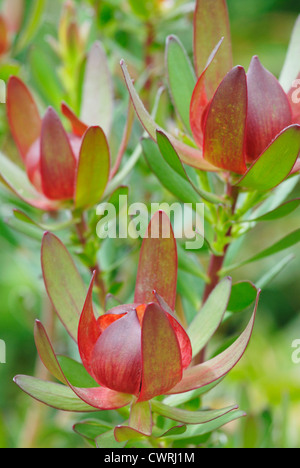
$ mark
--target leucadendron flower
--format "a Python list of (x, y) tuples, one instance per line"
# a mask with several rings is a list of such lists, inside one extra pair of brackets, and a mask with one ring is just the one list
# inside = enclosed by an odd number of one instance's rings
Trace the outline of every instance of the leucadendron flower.
[[(153, 428), (152, 411), (185, 424), (202, 424), (222, 417), (237, 409), (233, 407), (217, 410), (189, 412), (166, 405), (168, 398), (175, 395), (216, 385), (240, 360), (249, 342), (253, 328), (259, 293), (253, 286), (255, 310), (246, 329), (236, 341), (221, 354), (201, 364), (191, 365), (192, 360), (206, 345), (222, 321), (231, 293), (231, 278), (223, 279), (186, 331), (181, 324), (175, 310), (177, 275), (177, 246), (169, 219), (163, 212), (158, 212), (151, 221), (141, 249), (133, 304), (120, 305), (99, 315), (93, 303), (94, 277), (86, 295), (85, 288), (70, 256), (59, 239), (52, 234), (46, 232), (42, 247), (42, 263), (44, 280), (48, 294), (54, 308), (68, 332), (77, 344), (82, 364), (76, 363), (73, 376), (65, 360), (56, 356), (47, 334), (42, 324), (37, 321), (35, 329), (35, 340), (39, 354), (45, 366), (62, 384), (45, 382), (26, 376), (16, 376), (15, 381), (24, 391), (40, 401), (62, 410), (87, 412), (99, 410), (117, 409), (131, 405), (129, 422), (114, 429), (115, 440), (122, 441), (140, 434), (151, 436)], [(82, 388), (77, 385), (81, 381), (89, 382), (89, 386)], [(162, 395), (169, 395), (163, 403), (155, 398)]]
[[(248, 72), (241, 66), (233, 67), (229, 20), (226, 4), (223, 0), (210, 1), (206, 0), (197, 0), (194, 20), (194, 68), (190, 62), (188, 56), (178, 38), (171, 36), (167, 38), (166, 65), (170, 95), (182, 126), (178, 135), (166, 132), (152, 119), (139, 98), (124, 62), (121, 65), (127, 86), (138, 117), (151, 138), (157, 142), (157, 132), (163, 132), (176, 150), (183, 163), (204, 171), (229, 173), (233, 184), (250, 190), (270, 190), (300, 169), (299, 155), (300, 151), (299, 99), (295, 100), (295, 84), (300, 71), (299, 63), (285, 65), (285, 82), (289, 74), (289, 86), (284, 90), (279, 81), (267, 70), (263, 67), (257, 56), (253, 57)], [(298, 40), (292, 39), (292, 47), (300, 52)], [(297, 35), (300, 25), (298, 19), (293, 37)], [(289, 54), (287, 61), (292, 62), (295, 51)]]
[[(66, 132), (59, 116), (53, 108), (49, 107), (42, 119), (32, 95), (24, 83), (18, 77), (11, 77), (7, 89), (7, 110), (9, 125), (23, 161), (28, 178), (36, 195), (36, 199), (28, 199), (29, 203), (43, 209), (54, 210), (64, 206), (65, 202), (69, 202), (75, 206), (79, 204), (80, 193), (82, 189), (80, 181), (88, 153), (93, 149), (93, 153), (99, 157), (95, 168), (98, 172), (98, 179), (108, 182), (110, 166), (110, 159), (108, 143), (102, 128), (96, 126), (88, 128), (84, 127), (80, 136), (74, 132), (70, 133)], [(102, 194), (107, 184), (101, 184)], [(98, 193), (99, 197), (99, 201), (102, 195)]]
[(103, 47), (98, 41), (92, 46), (87, 58), (83, 79), (81, 108), (79, 117), (64, 101), (61, 106), (61, 112), (68, 119), (71, 130), (66, 132), (59, 114), (50, 106), (42, 117), (36, 102), (31, 92), (21, 79), (15, 76), (10, 77), (7, 87), (7, 114), (10, 130), (23, 162), (25, 171), (0, 153), (0, 181), (25, 202), (39, 209), (49, 211), (64, 209), (79, 210), (98, 204), (110, 181), (117, 173), (130, 136), (132, 117), (129, 113), (122, 141), (113, 167), (111, 167), (111, 158), (108, 140), (111, 135), (114, 101), (112, 79)]

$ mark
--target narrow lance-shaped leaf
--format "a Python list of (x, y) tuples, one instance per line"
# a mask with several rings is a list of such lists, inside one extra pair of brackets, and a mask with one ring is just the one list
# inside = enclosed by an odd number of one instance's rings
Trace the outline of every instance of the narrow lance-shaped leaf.
[(197, 76), (200, 76), (206, 64), (211, 51), (222, 37), (224, 37), (224, 43), (222, 49), (221, 55), (214, 61), (212, 69), (207, 80), (207, 85), (213, 93), (226, 74), (232, 67), (232, 52), (230, 26), (227, 8), (225, 0), (197, 0), (194, 18), (194, 59)]
[(0, 176), (0, 182), (4, 184), (7, 188), (22, 200), (38, 209), (50, 211), (55, 210), (59, 208), (58, 202), (49, 200), (37, 191), (29, 181), (26, 173), (10, 160), (0, 153), (0, 165), (1, 169)]
[(185, 181), (198, 193), (200, 197), (209, 202), (214, 204), (218, 204), (223, 203), (223, 199), (216, 195), (201, 189), (193, 183), (185, 169), (175, 149), (168, 138), (166, 134), (160, 131), (157, 131), (157, 143), (162, 155), (172, 170), (176, 172), (183, 180), (180, 184)]
[(225, 278), (213, 291), (205, 303), (203, 307), (197, 315), (189, 327), (188, 332), (191, 341), (193, 352), (193, 356), (196, 356), (204, 347), (208, 342), (218, 328), (227, 309), (227, 307), (230, 297), (232, 285), (232, 281), (231, 278)]
[(23, 391), (40, 402), (57, 409), (70, 412), (94, 412), (99, 410), (90, 406), (77, 397), (72, 390), (64, 385), (51, 382), (48, 382), (32, 377), (20, 375), (15, 377), (14, 381)]
[(157, 212), (153, 217), (148, 227), (147, 233), (142, 245), (138, 270), (134, 302), (145, 304), (153, 301), (153, 292), (154, 290), (165, 300), (173, 311), (175, 307), (177, 282), (177, 247), (176, 242), (170, 221), (167, 215), (162, 212)]
[(79, 119), (74, 112), (67, 104), (63, 102), (61, 105), (61, 110), (63, 114), (69, 121), (72, 127), (73, 134), (81, 138), (84, 135), (88, 128), (88, 126)]
[(48, 198), (53, 199), (72, 199), (74, 194), (74, 185), (76, 165), (75, 157), (67, 135), (57, 114), (52, 108), (49, 108), (43, 120), (41, 135), (41, 171), (43, 191)]
[(237, 410), (236, 411), (232, 411), (210, 422), (198, 425), (190, 425), (184, 433), (176, 435), (172, 435), (171, 438), (172, 441), (177, 441), (189, 439), (196, 437), (202, 436), (210, 433), (220, 428), (224, 425), (236, 420), (247, 415), (244, 412)]
[(227, 274), (232, 271), (237, 269), (250, 263), (252, 263), (268, 257), (274, 255), (291, 247), (295, 245), (300, 242), (300, 229), (298, 229), (277, 242), (272, 246), (264, 250), (253, 257), (242, 262), (231, 265), (221, 270), (220, 274), (223, 275)]
[(20, 152), (24, 160), (30, 148), (33, 144), (40, 136), (42, 123), (37, 106), (30, 92), (23, 82), (18, 77), (11, 77), (7, 86), (7, 114), (12, 134), (18, 146)]
[(81, 113), (80, 117), (83, 122), (89, 126), (100, 126), (106, 135), (109, 135), (112, 123), (113, 113), (113, 94), (112, 79), (109, 68), (106, 55), (102, 45), (98, 40), (92, 47), (89, 53), (87, 61), (83, 87), (83, 93)]
[(30, 8), (31, 8), (30, 12), (27, 16), (28, 19), (19, 37), (18, 38), (16, 46), (16, 50), (18, 53), (28, 45), (36, 33), (37, 30), (42, 18), (43, 14), (45, 10), (46, 0), (40, 0), (37, 2), (32, 2)]
[(73, 428), (74, 432), (87, 439), (93, 441), (100, 435), (112, 429), (112, 425), (109, 422), (103, 421), (96, 419), (90, 419), (82, 421), (81, 421), (75, 424), (74, 424)]
[(263, 215), (256, 217), (254, 212), (252, 219), (251, 217), (249, 220), (245, 220), (241, 221), (242, 223), (253, 222), (273, 221), (287, 216), (296, 210), (300, 205), (300, 198), (292, 200), (291, 200), (279, 206), (273, 210), (270, 211)]
[(190, 368), (184, 371), (182, 380), (170, 391), (167, 393), (171, 394), (175, 394), (192, 390), (205, 386), (219, 379), (227, 374), (241, 359), (248, 345), (252, 334), (254, 323), (260, 293), (259, 291), (257, 298), (254, 312), (248, 325), (245, 330), (237, 340), (228, 348), (222, 353), (211, 360)]
[(148, 138), (146, 139), (142, 139), (142, 147), (145, 158), (151, 170), (156, 176), (162, 185), (180, 200), (185, 203), (199, 203), (199, 196), (191, 184), (182, 178), (177, 172), (173, 171), (162, 155), (156, 143)]
[(248, 281), (241, 281), (233, 285), (230, 300), (228, 305), (227, 310), (231, 312), (239, 312), (245, 309), (251, 305), (255, 300), (257, 296), (257, 290), (254, 284)]
[(209, 89), (206, 85), (206, 74), (208, 74), (213, 62), (218, 56), (224, 40), (222, 37), (216, 46), (211, 53), (209, 57), (205, 67), (202, 72), (198, 80), (194, 89), (190, 103), (190, 123), (193, 136), (198, 146), (201, 148), (203, 147), (203, 141), (204, 135), (203, 135), (206, 113), (208, 109), (208, 105), (210, 101), (215, 93), (216, 89), (211, 93)]
[[(154, 120), (146, 109), (135, 89), (124, 61), (121, 61), (121, 67), (124, 75), (125, 81), (138, 117), (141, 123), (152, 139), (156, 142), (156, 130), (163, 130)], [(178, 152), (183, 162), (197, 168), (215, 172), (219, 170), (203, 159), (202, 150), (196, 149), (178, 140), (168, 133), (167, 135), (171, 142)]]
[(260, 157), (250, 168), (238, 183), (238, 186), (251, 190), (267, 191), (272, 189), (277, 186), (287, 178), (294, 166), (300, 151), (300, 126), (293, 125), (283, 131), (270, 145)]
[(173, 36), (169, 36), (167, 40), (166, 53), (166, 61), (168, 76), (169, 87), (173, 103), (187, 130), (191, 133), (190, 125), (189, 112), (191, 99), (196, 82), (195, 74), (187, 54), (183, 46), (177, 37)]
[(78, 271), (69, 253), (65, 247), (57, 237), (50, 233), (46, 233), (43, 240), (41, 257), (44, 280), (48, 295), (54, 308), (63, 324), (72, 338), (77, 342), (77, 336), (79, 319), (86, 297), (86, 290)]
[(206, 423), (223, 416), (238, 408), (236, 406), (232, 406), (222, 409), (218, 410), (196, 411), (193, 412), (168, 406), (160, 402), (154, 401), (152, 404), (153, 411), (167, 418), (186, 424), (202, 424)]
[(288, 265), (295, 259), (295, 255), (291, 254), (286, 257), (272, 268), (268, 270), (269, 271), (260, 278), (256, 282), (257, 287), (262, 289), (262, 290), (272, 282), (287, 266)]
[(245, 135), (247, 111), (247, 86), (245, 70), (240, 66), (234, 68), (229, 72), (221, 83), (210, 105), (207, 116), (204, 133), (204, 158), (214, 165), (223, 169), (242, 174), (246, 171), (245, 154)]
[(107, 140), (103, 130), (99, 127), (90, 127), (85, 134), (83, 139), (79, 157), (76, 179), (75, 198), (75, 207), (80, 208), (92, 206), (99, 202), (104, 192), (109, 179), (110, 167), (110, 154)]
[(35, 330), (35, 338), (38, 352), (41, 359), (46, 368), (50, 371), (54, 370), (55, 376), (63, 378), (63, 379), (73, 392), (83, 401), (90, 406), (103, 410), (117, 409), (128, 405), (132, 401), (132, 396), (117, 392), (104, 387), (86, 388), (81, 388), (75, 387), (68, 381), (63, 373), (46, 332), (43, 326), (40, 322), (37, 322)]
[(55, 108), (59, 107), (61, 101), (61, 97), (63, 93), (63, 89), (60, 81), (56, 73), (56, 70), (51, 60), (49, 60), (49, 55), (42, 50), (38, 48), (33, 48), (30, 54), (30, 64), (31, 72), (37, 85), (38, 89), (42, 94), (45, 100), (48, 104), (52, 104)]

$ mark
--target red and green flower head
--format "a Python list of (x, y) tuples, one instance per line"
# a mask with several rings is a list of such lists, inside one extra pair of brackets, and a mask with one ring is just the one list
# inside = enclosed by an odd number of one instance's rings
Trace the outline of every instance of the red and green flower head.
[(167, 215), (160, 213), (153, 218), (142, 247), (135, 291), (135, 303), (114, 308), (96, 320), (92, 304), (92, 284), (79, 324), (78, 339), (79, 349), (83, 364), (98, 384), (120, 392), (133, 394), (141, 401), (149, 400), (158, 395), (165, 393), (176, 385), (182, 378), (182, 372), (191, 364), (192, 352), (190, 341), (186, 333), (174, 315), (177, 278), (177, 256), (176, 241), (172, 232), (169, 238), (159, 237), (159, 229), (171, 228)]
[[(88, 127), (83, 124), (71, 133), (66, 132), (58, 115), (54, 109), (50, 107), (42, 119), (36, 103), (27, 86), (17, 77), (11, 77), (7, 89), (7, 109), (8, 119), (11, 131), (18, 148), (24, 164), (28, 178), (32, 185), (32, 191), (36, 196), (27, 201), (38, 208), (52, 210), (60, 208), (67, 203), (71, 206), (79, 207), (85, 204), (82, 182), (84, 171), (93, 169), (88, 165), (94, 162), (98, 185), (96, 191), (98, 202), (105, 188), (105, 184), (100, 184), (101, 180), (108, 182), (110, 163), (109, 149), (106, 137), (102, 129), (98, 126)], [(102, 193), (98, 193), (101, 186)], [(64, 104), (63, 109), (68, 109)]]
[[(168, 406), (167, 401), (170, 396), (216, 385), (238, 362), (244, 354), (252, 333), (259, 293), (252, 285), (255, 310), (246, 329), (232, 345), (220, 354), (201, 364), (192, 365), (192, 360), (206, 345), (221, 324), (228, 305), (232, 289), (231, 278), (224, 278), (212, 293), (205, 304), (185, 332), (177, 316), (175, 309), (177, 274), (177, 249), (170, 221), (164, 213), (158, 212), (152, 219), (142, 245), (133, 304), (120, 305), (99, 315), (93, 301), (94, 276), (87, 294), (83, 283), (70, 255), (57, 237), (49, 233), (45, 234), (42, 246), (42, 265), (45, 284), (50, 300), (62, 323), (78, 347), (82, 363), (74, 362), (75, 374), (70, 372), (69, 359), (56, 356), (48, 336), (41, 322), (36, 321), (35, 340), (40, 357), (47, 368), (59, 382), (46, 382), (27, 376), (17, 376), (15, 380), (22, 390), (43, 403), (65, 411), (81, 411), (86, 412), (117, 409), (130, 405), (130, 417), (128, 425), (117, 427), (114, 433), (117, 440), (126, 440), (128, 430), (148, 436), (152, 434), (152, 411), (185, 424), (200, 424), (216, 419), (236, 410), (235, 406), (219, 410), (191, 412)], [(169, 395), (163, 404), (155, 398), (161, 395)], [(79, 382), (85, 382), (86, 387), (78, 386)]]
[[(166, 62), (170, 95), (183, 130), (175, 136), (160, 127), (148, 113), (136, 92), (125, 64), (120, 62), (128, 89), (138, 117), (151, 138), (157, 142), (157, 132), (164, 133), (177, 152), (183, 163), (204, 171), (231, 173), (233, 182), (246, 189), (272, 189), (287, 177), (300, 169), (299, 155), (300, 151), (300, 102), (294, 98), (295, 90), (293, 86), (300, 73), (299, 62), (295, 63), (294, 56), (300, 52), (298, 39), (300, 20), (297, 21), (290, 49), (280, 82), (263, 66), (257, 56), (253, 57), (248, 72), (241, 66), (233, 67), (233, 63), (229, 21), (225, 0), (197, 0), (194, 20), (194, 68), (190, 62), (187, 54), (178, 38), (171, 36), (167, 39)], [(261, 175), (269, 173), (264, 185)]]

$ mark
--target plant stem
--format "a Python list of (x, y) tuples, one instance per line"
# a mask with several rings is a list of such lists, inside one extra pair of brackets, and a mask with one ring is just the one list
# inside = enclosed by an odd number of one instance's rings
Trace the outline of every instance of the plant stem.
[[(218, 284), (220, 280), (219, 274), (223, 266), (230, 243), (229, 243), (224, 246), (223, 254), (219, 256), (212, 254), (210, 260), (207, 275), (210, 281), (206, 286), (203, 295), (203, 299), (202, 303), (205, 303), (212, 292)], [(233, 215), (236, 208), (239, 191), (228, 182), (227, 187), (227, 196), (232, 197), (232, 204), (231, 211)], [(204, 362), (206, 349), (204, 348), (194, 359), (194, 365)], [(225, 237), (230, 237), (232, 229), (231, 225)]]
[[(96, 271), (95, 279), (95, 283), (98, 289), (98, 295), (100, 304), (104, 309), (105, 305), (106, 293), (106, 289), (105, 284), (102, 277), (102, 273), (100, 267), (98, 263), (95, 264), (91, 265), (90, 264), (89, 268), (92, 274)], [(87, 235), (88, 227), (85, 220), (83, 212), (80, 218), (80, 221), (75, 224), (76, 231), (77, 233), (78, 239), (83, 248), (87, 245)]]

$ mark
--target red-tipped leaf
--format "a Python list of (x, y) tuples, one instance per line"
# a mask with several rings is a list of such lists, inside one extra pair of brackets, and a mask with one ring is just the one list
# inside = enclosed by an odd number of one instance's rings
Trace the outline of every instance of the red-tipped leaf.
[(84, 135), (80, 151), (80, 152), (76, 177), (75, 198), (75, 207), (78, 208), (93, 206), (100, 201), (109, 180), (110, 168), (110, 153), (108, 143), (105, 135), (103, 131), (100, 127), (90, 127)]
[(184, 371), (182, 380), (168, 393), (175, 394), (186, 392), (200, 388), (201, 388), (214, 382), (225, 376), (241, 359), (248, 345), (252, 334), (260, 292), (259, 290), (254, 312), (248, 325), (245, 330), (233, 344), (223, 352), (212, 359), (202, 364), (191, 367)]
[(83, 282), (70, 254), (60, 240), (54, 235), (50, 233), (46, 233), (43, 239), (42, 245), (41, 256), (43, 275), (46, 289), (54, 309), (68, 332), (73, 339), (77, 342), (77, 337), (79, 320), (86, 296), (86, 290)]
[(23, 82), (18, 77), (11, 77), (7, 86), (7, 111), (8, 119), (11, 131), (22, 157), (25, 161), (27, 153), (33, 144), (40, 136), (42, 123), (37, 106), (30, 92)]
[(224, 37), (224, 43), (220, 55), (214, 60), (211, 71), (207, 80), (207, 84), (211, 92), (214, 92), (219, 84), (226, 74), (232, 67), (232, 52), (230, 28), (228, 13), (225, 0), (197, 0), (194, 18), (194, 57), (196, 73), (198, 77), (202, 74), (212, 50), (221, 38)]
[(205, 68), (201, 74), (194, 89), (194, 91), (191, 99), (190, 110), (190, 119), (191, 129), (195, 140), (198, 146), (201, 148), (203, 147), (203, 131), (205, 120), (205, 115), (208, 108), (208, 104), (212, 96), (206, 86), (206, 75), (219, 51), (220, 47), (222, 47), (223, 39), (221, 39), (211, 54), (209, 58)]
[(35, 339), (40, 357), (45, 366), (50, 372), (54, 371), (54, 375), (67, 384), (80, 399), (92, 407), (102, 410), (107, 410), (120, 408), (129, 404), (132, 400), (132, 396), (113, 391), (107, 388), (82, 388), (74, 387), (66, 378), (59, 364), (48, 336), (42, 324), (38, 322), (35, 329)]
[(73, 134), (79, 137), (83, 137), (83, 136), (88, 128), (88, 126), (81, 121), (76, 115), (73, 111), (66, 103), (62, 103), (61, 108), (61, 110), (63, 114), (69, 121), (72, 127)]
[(134, 302), (145, 304), (153, 301), (153, 291), (155, 290), (166, 302), (173, 311), (175, 307), (177, 282), (177, 245), (169, 218), (164, 212), (157, 212), (153, 217), (148, 227), (148, 230), (142, 245), (137, 276)]

